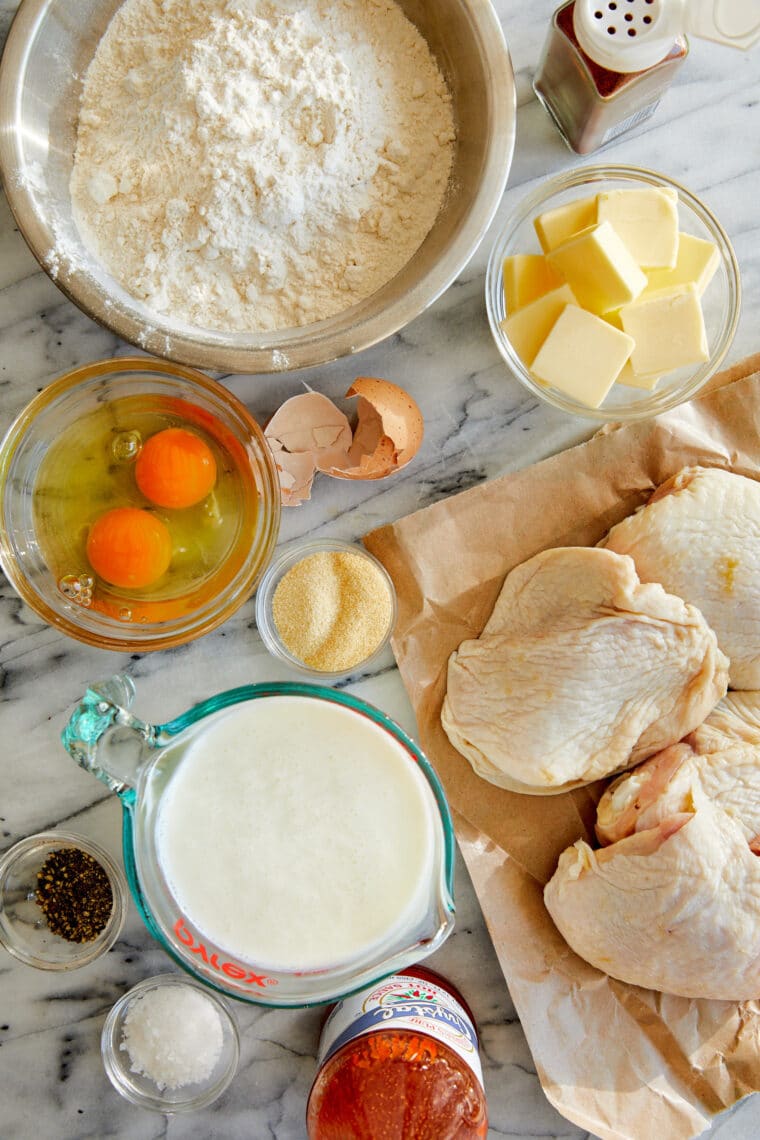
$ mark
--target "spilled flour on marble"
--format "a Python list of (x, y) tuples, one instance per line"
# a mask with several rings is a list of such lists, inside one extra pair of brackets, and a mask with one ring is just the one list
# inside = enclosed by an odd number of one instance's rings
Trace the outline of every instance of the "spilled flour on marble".
[(131, 294), (158, 312), (211, 329), (265, 331), (304, 325), (341, 312), (383, 286), (406, 264), (430, 230), (444, 198), (453, 158), (454, 122), (450, 93), (423, 38), (394, 2), (377, 0), (126, 0), (109, 25), (88, 71), (83, 92), (71, 189), (75, 218), (84, 242)]

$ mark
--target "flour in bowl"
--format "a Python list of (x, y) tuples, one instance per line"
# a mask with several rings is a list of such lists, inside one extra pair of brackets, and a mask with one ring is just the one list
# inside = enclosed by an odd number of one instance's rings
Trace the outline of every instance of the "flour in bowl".
[(444, 197), (452, 163), (455, 132), (450, 93), (424, 39), (395, 3), (385, 0), (126, 0), (110, 23), (85, 77), (71, 187), (75, 218), (85, 243), (131, 294), (152, 309), (206, 328), (234, 331), (268, 331), (304, 325), (345, 310), (389, 281), (409, 260), (431, 229)]

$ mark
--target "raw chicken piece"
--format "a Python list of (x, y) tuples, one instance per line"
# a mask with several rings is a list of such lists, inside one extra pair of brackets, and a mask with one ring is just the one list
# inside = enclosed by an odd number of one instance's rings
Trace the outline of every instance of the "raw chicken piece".
[(690, 813), (680, 813), (596, 852), (582, 839), (562, 853), (556, 872), (545, 888), (544, 899), (553, 920), (572, 949), (597, 968), (622, 981), (676, 995), (736, 1001), (760, 997), (760, 859), (752, 853), (740, 825), (724, 811), (707, 801)]
[(760, 482), (717, 468), (688, 467), (660, 487), (645, 506), (612, 529), (600, 545), (633, 558), (641, 581), (661, 583), (664, 588), (698, 607), (717, 634), (719, 647), (730, 657), (730, 686), (737, 689), (760, 690)]
[(676, 813), (694, 810), (694, 806), (708, 799), (736, 820), (753, 851), (760, 852), (760, 692), (730, 694), (716, 708), (702, 725), (686, 737), (684, 742), (670, 747), (612, 783), (601, 798), (597, 811), (597, 834), (601, 843), (613, 843), (635, 832), (651, 828)]
[(726, 692), (727, 662), (700, 612), (655, 584), (640, 584), (632, 560), (604, 550), (580, 547), (546, 550), (514, 569), (506, 579), (491, 616), (479, 639), (465, 641), (449, 660), (447, 692), (440, 719), (451, 742), (481, 776), (502, 787), (534, 794), (557, 793), (635, 764), (675, 742), (697, 726)]

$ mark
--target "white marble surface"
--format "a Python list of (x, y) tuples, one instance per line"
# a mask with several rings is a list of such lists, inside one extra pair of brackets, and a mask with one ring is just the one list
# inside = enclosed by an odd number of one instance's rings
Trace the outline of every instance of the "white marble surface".
[[(110, 1088), (100, 1063), (99, 1036), (105, 1015), (119, 995), (144, 976), (174, 968), (146, 933), (132, 905), (123, 935), (112, 952), (88, 968), (63, 976), (25, 968), (0, 949), (0, 1137), (4, 1140), (79, 1140), (117, 1136), (125, 1140), (302, 1139), (305, 1100), (312, 1077), (321, 1014), (235, 1006), (243, 1039), (238, 1078), (218, 1104), (189, 1118), (163, 1118), (129, 1106)], [(326, 394), (340, 397), (356, 374), (384, 375), (408, 388), (423, 409), (427, 432), (422, 452), (402, 475), (381, 485), (320, 481), (310, 503), (284, 515), (282, 540), (311, 533), (353, 539), (373, 527), (487, 478), (527, 465), (590, 434), (593, 427), (538, 406), (507, 372), (489, 337), (483, 295), (488, 236), (466, 270), (438, 303), (397, 336), (359, 356), (310, 372), (262, 378), (235, 376), (226, 381), (261, 420), (306, 381)], [(0, 578), (0, 699), (2, 703), (0, 777), (0, 850), (34, 831), (62, 825), (100, 840), (114, 852), (119, 852), (119, 806), (100, 784), (74, 766), (59, 745), (59, 732), (87, 682), (126, 668), (138, 683), (138, 716), (163, 721), (216, 690), (287, 674), (267, 657), (256, 634), (251, 602), (219, 631), (176, 651), (131, 657), (85, 648), (40, 623)], [(760, 49), (752, 57), (699, 42), (650, 124), (606, 149), (605, 159), (651, 166), (683, 180), (716, 211), (734, 242), (744, 279), (744, 311), (729, 362), (759, 348), (760, 234), (757, 189), (760, 172)], [(479, 1020), (492, 1137), (580, 1139), (588, 1135), (559, 1116), (544, 1098), (476, 902), (460, 860), (457, 931), (430, 963), (461, 986)], [(42, 273), (16, 230), (4, 198), (0, 202), (0, 428), (4, 429), (31, 397), (57, 373), (100, 357), (123, 354), (129, 348), (81, 314)], [(553, 6), (549, 1), (496, 0), (517, 74), (519, 110), (516, 155), (496, 226), (537, 179), (581, 161), (567, 150), (532, 94), (530, 82)], [(381, 667), (350, 685), (414, 731), (412, 713), (389, 652)], [(760, 1132), (760, 1102), (751, 1097), (715, 1121), (709, 1135), (722, 1140), (749, 1140)], [(0, 0), (0, 38), (4, 37), (17, 0)]]

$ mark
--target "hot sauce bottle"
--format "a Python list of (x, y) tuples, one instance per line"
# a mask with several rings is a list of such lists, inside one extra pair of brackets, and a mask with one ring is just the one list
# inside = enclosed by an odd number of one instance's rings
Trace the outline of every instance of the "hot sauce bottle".
[(728, 7), (719, 0), (571, 0), (556, 10), (533, 83), (536, 95), (550, 113), (567, 144), (581, 155), (595, 150), (650, 118), (686, 57), (689, 48), (685, 33), (744, 49), (760, 39), (760, 2), (756, 0), (734, 0)]
[(318, 1071), (308, 1099), (307, 1127), (310, 1140), (474, 1140), (486, 1137), (488, 1125), (476, 1029), (465, 1000), (450, 983), (425, 967), (413, 967), (337, 1003), (323, 1026), (318, 1059)]

